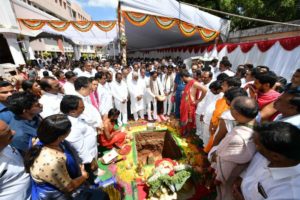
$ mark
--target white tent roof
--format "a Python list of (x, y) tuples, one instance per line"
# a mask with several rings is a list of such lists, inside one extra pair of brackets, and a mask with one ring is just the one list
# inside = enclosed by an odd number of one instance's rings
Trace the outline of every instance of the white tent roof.
[(20, 32), (15, 16), (11, 5), (10, 0), (3, 0), (1, 1), (0, 12), (0, 33), (14, 33), (19, 34)]
[[(121, 9), (124, 11), (128, 11), (142, 13), (157, 16), (179, 19), (179, 20), (201, 27), (220, 32), (222, 36), (227, 34), (229, 30), (230, 21), (218, 17), (188, 5), (180, 3), (175, 0), (151, 0), (146, 1), (142, 0), (120, 0), (121, 4)], [(183, 37), (178, 28), (174, 27), (169, 30), (163, 30), (157, 27), (155, 23), (151, 19), (144, 27), (139, 27), (132, 25), (129, 21), (125, 20), (126, 34), (128, 42), (128, 50), (138, 50), (156, 48), (182, 46), (203, 43), (204, 42), (197, 33), (191, 37)]]
[[(120, 0), (122, 11), (132, 11), (151, 15), (178, 19), (185, 22), (201, 27), (227, 34), (230, 22), (205, 12), (201, 11), (196, 8), (180, 3), (175, 0), (151, 0), (146, 1), (142, 0)], [(175, 26), (169, 30), (161, 30), (151, 19), (144, 27), (138, 27), (125, 20), (126, 32), (129, 50), (138, 50), (177, 46), (182, 46), (205, 43), (197, 33), (191, 37), (187, 37), (183, 36), (177, 26)], [(20, 32), (25, 35), (35, 36), (42, 32), (45, 32), (58, 35), (62, 35), (71, 40), (76, 44), (100, 45), (104, 45), (114, 40), (118, 34), (118, 24), (109, 32), (100, 31), (95, 25), (89, 32), (82, 32), (78, 31), (71, 26), (63, 32), (57, 31), (51, 28), (46, 24), (42, 29), (37, 31), (27, 29), (21, 26)], [(19, 0), (12, 0), (13, 9), (16, 10), (16, 18), (20, 18), (27, 19), (30, 15), (30, 19), (51, 20), (57, 20), (57, 19)], [(8, 19), (4, 18), (0, 18), (0, 23), (5, 24), (6, 22), (1, 21), (10, 21), (11, 27), (18, 25), (13, 15)], [(4, 3), (10, 3), (9, 0), (5, 0)], [(20, 30), (15, 29), (16, 33)], [(10, 13), (13, 14), (12, 10)]]
[(62, 32), (54, 30), (47, 25), (45, 25), (42, 29), (43, 32), (51, 33), (52, 34), (61, 35), (71, 40), (76, 44), (81, 45), (105, 45), (109, 43), (114, 40), (114, 39), (117, 35), (117, 30), (116, 25), (111, 31), (107, 32), (102, 31), (96, 27), (94, 26), (88, 31), (87, 32), (83, 32), (77, 31), (74, 27), (70, 25), (66, 30)]
[[(109, 32), (105, 32), (100, 30), (94, 26), (90, 31), (86, 32), (81, 32), (74, 29), (74, 27), (70, 26), (64, 31), (57, 31), (51, 28), (47, 24), (40, 30), (31, 30), (21, 25), (21, 33), (25, 35), (33, 36), (34, 37), (43, 32), (44, 32), (56, 35), (61, 35), (71, 40), (76, 44), (85, 45), (105, 45), (112, 41), (117, 36), (117, 32), (116, 27)], [(13, 5), (14, 9), (18, 11), (16, 14), (16, 18), (26, 19), (30, 15), (30, 19), (49, 20), (59, 20), (54, 17), (31, 6), (30, 6), (23, 2), (18, 0), (13, 0)]]

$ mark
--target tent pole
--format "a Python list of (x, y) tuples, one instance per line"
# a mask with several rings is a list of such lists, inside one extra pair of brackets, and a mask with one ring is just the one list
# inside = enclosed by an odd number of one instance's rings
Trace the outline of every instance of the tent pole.
[(118, 11), (119, 31), (119, 38), (121, 50), (121, 59), (122, 57), (121, 63), (123, 67), (127, 65), (127, 50), (126, 52), (127, 42), (125, 30), (125, 23), (124, 18), (122, 14), (121, 7), (121, 3), (119, 0)]

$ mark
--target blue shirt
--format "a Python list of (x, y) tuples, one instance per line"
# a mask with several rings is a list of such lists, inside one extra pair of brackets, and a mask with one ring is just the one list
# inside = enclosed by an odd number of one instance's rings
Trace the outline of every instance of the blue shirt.
[(177, 85), (176, 93), (181, 93), (184, 89), (185, 88), (185, 84), (182, 80), (179, 73), (177, 73), (174, 81)]
[(32, 138), (37, 136), (37, 129), (39, 125), (41, 120), (40, 120), (39, 116), (34, 117), (33, 120), (24, 120), (17, 116), (14, 116), (9, 124), (10, 128), (16, 132), (13, 138), (11, 145), (20, 151), (23, 152), (29, 149), (29, 143)]
[(14, 114), (10, 111), (8, 109), (4, 104), (0, 103), (0, 120), (1, 120), (5, 122), (7, 123), (5, 124), (9, 124), (12, 119), (14, 116)]

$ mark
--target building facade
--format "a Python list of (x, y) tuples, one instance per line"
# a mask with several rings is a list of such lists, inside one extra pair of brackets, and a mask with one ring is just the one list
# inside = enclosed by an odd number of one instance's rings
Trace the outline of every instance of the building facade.
[[(91, 21), (91, 16), (84, 11), (76, 2), (68, 0), (18, 0), (23, 2), (32, 7), (32, 9), (37, 9), (50, 15), (54, 17), (58, 20), (69, 21)], [(30, 45), (35, 55), (51, 54), (55, 55), (63, 53), (69, 55), (73, 55), (75, 49), (74, 44), (68, 43), (70, 42), (64, 41), (63, 37), (59, 38), (55, 37), (51, 38), (52, 37), (40, 37), (30, 41)], [(95, 47), (88, 45), (83, 45), (75, 48), (79, 48), (80, 53), (85, 53), (89, 55), (95, 55)]]

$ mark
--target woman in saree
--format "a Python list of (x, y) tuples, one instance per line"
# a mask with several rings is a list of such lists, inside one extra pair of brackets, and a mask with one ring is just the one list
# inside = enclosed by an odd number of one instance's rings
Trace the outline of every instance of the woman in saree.
[(46, 118), (42, 121), (37, 131), (39, 142), (30, 148), (30, 149), (25, 156), (24, 161), (25, 168), (32, 178), (32, 200), (42, 200), (55, 199), (59, 200), (74, 199), (109, 199), (106, 193), (96, 189), (89, 189), (86, 181), (89, 175), (85, 170), (83, 166), (78, 165), (76, 156), (68, 143), (64, 140), (68, 135), (71, 129), (71, 123), (66, 115), (58, 114), (57, 115), (53, 115)]
[(110, 149), (114, 147), (114, 146), (118, 148), (123, 148), (121, 147), (125, 144), (126, 134), (126, 133), (114, 129), (116, 122), (120, 113), (120, 111), (116, 109), (112, 108), (108, 113), (108, 118), (104, 120), (104, 129), (103, 133), (99, 135), (99, 142), (101, 145), (102, 146)]

